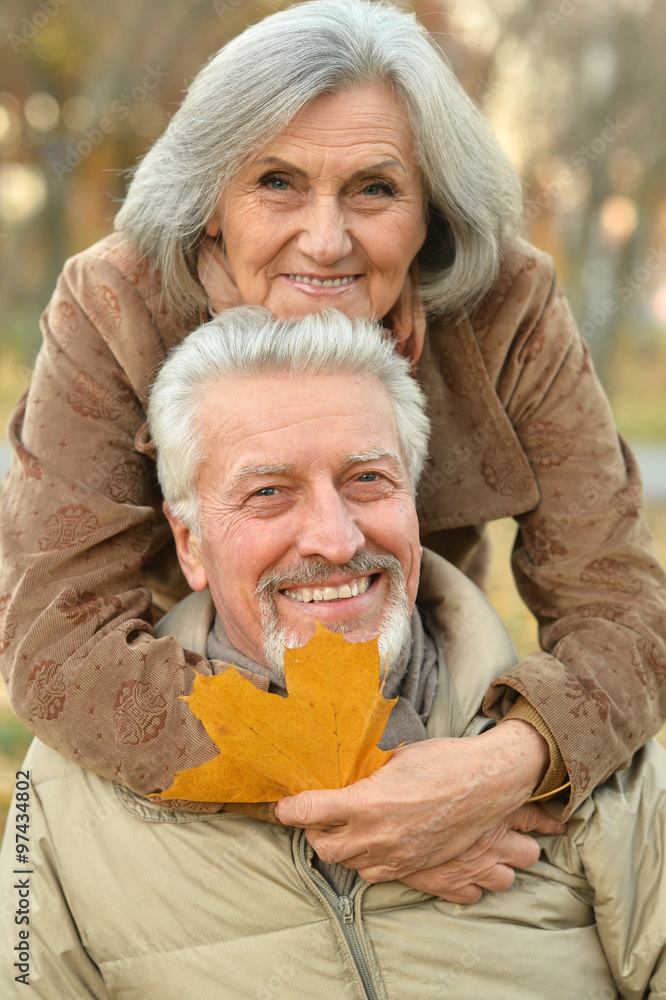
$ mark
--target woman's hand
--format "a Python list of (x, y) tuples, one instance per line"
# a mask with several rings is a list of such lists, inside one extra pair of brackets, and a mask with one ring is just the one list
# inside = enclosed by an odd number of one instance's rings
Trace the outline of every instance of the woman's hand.
[(407, 273), (400, 296), (383, 322), (393, 333), (396, 352), (410, 361), (413, 373), (416, 374), (417, 364), (422, 352), (426, 329), (426, 317), (419, 285), (418, 265), (415, 258)]
[(475, 904), (481, 897), (483, 890), (504, 891), (511, 887), (515, 879), (514, 868), (529, 868), (539, 859), (540, 850), (535, 838), (523, 836), (519, 831), (530, 831), (548, 835), (565, 833), (566, 825), (555, 820), (536, 804), (526, 804), (491, 830), (487, 831), (469, 848), (456, 858), (430, 869), (425, 869), (402, 878), (402, 882), (413, 888), (445, 899), (451, 903)]
[(404, 878), (425, 869), (433, 869), (458, 857), (527, 801), (548, 767), (549, 754), (546, 742), (531, 725), (521, 720), (510, 720), (479, 736), (461, 739), (445, 738), (430, 739), (398, 749), (388, 763), (369, 777), (342, 789), (307, 791), (281, 800), (276, 807), (276, 815), (282, 824), (307, 828), (307, 839), (325, 862), (342, 862), (370, 882)]

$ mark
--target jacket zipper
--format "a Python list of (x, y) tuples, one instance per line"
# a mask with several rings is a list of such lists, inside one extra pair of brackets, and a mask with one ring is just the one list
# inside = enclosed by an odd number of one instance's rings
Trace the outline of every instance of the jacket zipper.
[(326, 880), (307, 863), (305, 852), (306, 838), (301, 834), (299, 849), (301, 865), (310, 880), (316, 885), (335, 915), (340, 925), (368, 1000), (380, 1000), (366, 959), (358, 932), (355, 925), (355, 901), (358, 894), (364, 885), (362, 879), (354, 886), (349, 896), (338, 896)]

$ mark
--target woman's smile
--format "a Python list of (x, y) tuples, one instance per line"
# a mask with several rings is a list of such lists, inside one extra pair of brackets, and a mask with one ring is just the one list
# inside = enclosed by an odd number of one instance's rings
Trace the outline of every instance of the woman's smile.
[(362, 279), (363, 275), (348, 275), (331, 277), (321, 274), (317, 275), (311, 274), (286, 274), (282, 276), (294, 290), (306, 295), (313, 299), (335, 299), (337, 305), (339, 298), (354, 288)]

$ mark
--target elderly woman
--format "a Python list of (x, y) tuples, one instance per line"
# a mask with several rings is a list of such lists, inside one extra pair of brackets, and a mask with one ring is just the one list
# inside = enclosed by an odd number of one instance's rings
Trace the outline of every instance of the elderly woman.
[[(163, 515), (145, 417), (151, 382), (165, 355), (205, 318), (240, 302), (259, 304), (286, 318), (328, 308), (383, 321), (427, 390), (435, 430), (419, 503), (423, 541), (461, 566), (471, 555), (486, 521), (512, 515), (520, 526), (512, 562), (519, 589), (540, 622), (542, 648), (492, 684), (484, 709), (503, 724), (471, 740), (433, 740), (407, 748), (368, 781), (339, 792), (305, 793), (276, 807), (282, 822), (309, 826), (311, 840), (324, 860), (343, 860), (371, 881), (442, 867), (529, 798), (562, 792), (558, 813), (564, 817), (658, 728), (664, 716), (666, 667), (664, 581), (639, 513), (640, 487), (636, 462), (616, 434), (606, 401), (546, 257), (515, 236), (520, 204), (519, 180), (436, 48), (411, 15), (362, 0), (317, 0), (271, 16), (229, 43), (196, 77), (178, 113), (138, 168), (116, 222), (117, 233), (68, 262), (43, 320), (44, 343), (30, 388), (10, 424), (16, 459), (3, 500), (2, 650), (14, 710), (43, 741), (92, 770), (145, 793), (168, 786), (170, 774), (212, 756), (204, 731), (179, 697), (191, 688), (192, 673), (223, 670), (151, 631), (151, 606), (161, 613), (186, 592)], [(482, 865), (469, 878), (483, 886)]]

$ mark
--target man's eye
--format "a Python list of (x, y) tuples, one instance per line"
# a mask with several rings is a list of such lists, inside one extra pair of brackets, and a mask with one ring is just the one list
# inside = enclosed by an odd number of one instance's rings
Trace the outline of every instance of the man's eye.
[(254, 496), (263, 497), (272, 496), (277, 494), (277, 489), (272, 487), (266, 487), (259, 490), (255, 491)]
[(366, 473), (359, 476), (358, 481), (361, 482), (373, 482), (378, 481), (379, 477), (377, 473)]

